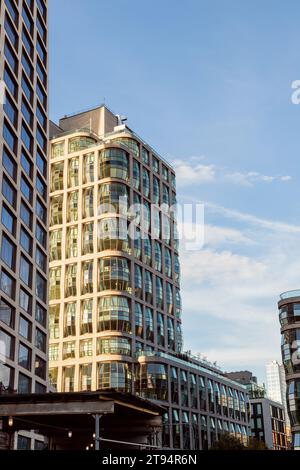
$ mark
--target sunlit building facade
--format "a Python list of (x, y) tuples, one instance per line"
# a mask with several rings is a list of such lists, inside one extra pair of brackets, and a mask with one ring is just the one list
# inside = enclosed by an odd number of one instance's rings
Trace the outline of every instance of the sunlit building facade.
[(52, 385), (60, 391), (73, 391), (113, 389), (138, 395), (166, 405), (169, 411), (164, 418), (163, 445), (180, 448), (207, 448), (225, 431), (235, 434), (246, 443), (248, 433), (247, 396), (245, 387), (227, 379), (218, 369), (183, 353), (181, 321), (180, 271), (175, 211), (169, 209), (176, 204), (175, 174), (173, 168), (104, 105), (92, 110), (61, 119), (58, 126), (53, 124), (51, 129), (50, 174), (50, 266), (49, 276), (50, 320), (50, 374)]
[[(47, 385), (47, 314), (48, 292), (47, 280), (48, 274), (48, 184), (47, 154), (48, 142), (48, 65), (47, 0), (0, 0), (0, 83), (5, 95), (0, 97), (0, 233), (0, 385), (1, 393), (15, 392), (20, 393), (45, 392)], [(38, 446), (31, 438), (21, 434), (18, 438), (18, 448), (27, 448)]]
[(292, 434), (292, 445), (294, 450), (300, 450), (300, 361), (299, 357), (300, 327), (300, 290), (292, 290), (284, 293), (280, 295), (280, 299), (278, 303), (279, 313), (279, 319), (281, 327), (281, 342), (282, 362), (285, 370), (286, 386), (286, 392), (287, 406)]

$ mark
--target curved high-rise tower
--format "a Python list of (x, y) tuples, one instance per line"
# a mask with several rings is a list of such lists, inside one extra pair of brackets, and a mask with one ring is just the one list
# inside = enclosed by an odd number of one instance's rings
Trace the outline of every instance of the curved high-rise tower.
[(280, 295), (280, 301), (278, 302), (279, 314), (279, 319), (281, 327), (282, 343), (281, 341), (282, 357), (282, 361), (284, 366), (287, 388), (287, 402), (288, 410), (291, 426), (293, 441), (293, 449), (300, 450), (300, 358), (299, 354), (300, 336), (300, 290), (292, 290), (284, 293)]
[(247, 439), (246, 395), (244, 387), (228, 380), (214, 367), (182, 354), (180, 272), (175, 212), (168, 209), (176, 203), (175, 174), (171, 166), (106, 107), (102, 106), (95, 109), (61, 119), (58, 127), (53, 124), (50, 160), (50, 325), (50, 374), (52, 383), (61, 391), (98, 390), (112, 389), (131, 393), (164, 403), (169, 409), (164, 418), (166, 426), (165, 443), (174, 447), (191, 448), (208, 447), (224, 429), (239, 436), (243, 440)]

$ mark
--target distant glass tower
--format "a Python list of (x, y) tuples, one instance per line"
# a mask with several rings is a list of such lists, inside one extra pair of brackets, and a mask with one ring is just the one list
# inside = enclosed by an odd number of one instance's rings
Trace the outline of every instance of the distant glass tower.
[(111, 389), (138, 394), (139, 396), (164, 403), (169, 409), (165, 416), (164, 445), (185, 448), (208, 448), (226, 429), (243, 440), (247, 440), (248, 418), (246, 411), (247, 396), (245, 387), (225, 378), (217, 368), (182, 353), (180, 272), (175, 212), (168, 213), (167, 209), (176, 202), (175, 174), (171, 166), (104, 105), (92, 110), (61, 119), (58, 126), (53, 124), (51, 129), (50, 212), (50, 375), (52, 384), (60, 391), (95, 390)]
[(285, 371), (286, 384), (287, 388), (286, 393), (288, 411), (292, 433), (293, 447), (296, 450), (300, 450), (300, 347), (300, 290), (296, 290), (282, 293), (278, 303), (279, 313), (279, 319), (281, 327), (282, 343), (282, 360)]
[(286, 395), (286, 386), (285, 373), (283, 364), (279, 364), (276, 360), (270, 362), (266, 365), (267, 383), (267, 391), (268, 397), (275, 401), (283, 404), (284, 408), (286, 424), (287, 431), (287, 435), (290, 436), (290, 424), (288, 414)]
[[(0, 391), (4, 393), (15, 391), (19, 393), (45, 392), (47, 384), (47, 314), (48, 292), (47, 280), (48, 274), (48, 193), (47, 176), (48, 120), (48, 77), (47, 0), (0, 0), (0, 91), (5, 90), (5, 102), (4, 107), (2, 92), (0, 98), (0, 279)], [(25, 436), (19, 436), (18, 447), (27, 448), (35, 445)]]

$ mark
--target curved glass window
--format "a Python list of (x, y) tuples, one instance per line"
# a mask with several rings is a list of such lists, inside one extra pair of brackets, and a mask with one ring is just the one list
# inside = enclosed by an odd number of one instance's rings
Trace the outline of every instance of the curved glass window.
[(81, 309), (81, 334), (90, 333), (94, 332), (93, 331), (93, 299), (87, 299), (82, 302)]
[(129, 237), (128, 239), (127, 221), (122, 218), (114, 217), (112, 218), (107, 218), (103, 219), (98, 222), (98, 230), (97, 234), (98, 242), (98, 251), (111, 250), (115, 250), (127, 252), (130, 252)]
[(69, 341), (63, 343), (63, 359), (75, 358), (75, 341)]
[(78, 226), (74, 226), (72, 227), (68, 227), (67, 230), (67, 256), (68, 258), (77, 257), (78, 255)]
[(80, 365), (80, 375), (79, 373), (80, 379), (80, 390), (83, 391), (91, 391), (92, 383), (92, 364), (83, 364), (85, 365)]
[(172, 272), (172, 262), (171, 251), (167, 248), (166, 247), (164, 252), (165, 256), (165, 273), (167, 277), (171, 278)]
[(158, 345), (163, 346), (164, 346), (165, 342), (164, 331), (164, 323), (163, 316), (161, 313), (157, 313), (157, 341)]
[(146, 302), (151, 303), (152, 303), (153, 297), (153, 292), (152, 277), (151, 273), (149, 271), (145, 270), (144, 287), (145, 285), (145, 298)]
[(279, 313), (279, 318), (281, 326), (285, 326), (285, 325), (294, 323), (299, 322), (300, 322), (300, 305), (299, 303), (296, 303), (292, 304), (286, 305), (280, 308)]
[(156, 277), (156, 307), (160, 309), (164, 308), (163, 307), (163, 292), (162, 281), (160, 277)]
[(114, 141), (122, 144), (129, 148), (132, 153), (137, 157), (139, 158), (139, 144), (133, 139), (125, 137), (120, 138), (114, 139)]
[(93, 261), (87, 261), (82, 264), (82, 294), (91, 293), (93, 292)]
[(154, 239), (159, 239), (160, 237), (161, 232), (160, 219), (160, 214), (159, 210), (155, 207), (152, 207), (152, 235)]
[(82, 229), (82, 251), (84, 255), (93, 253), (93, 236), (94, 226), (93, 221), (89, 223), (83, 224)]
[(126, 181), (128, 180), (129, 168), (128, 158), (127, 154), (123, 149), (117, 148), (110, 148), (100, 151), (100, 179), (109, 177), (122, 179)]
[(139, 259), (141, 258), (142, 248), (141, 238), (141, 234), (140, 230), (136, 228), (135, 230), (134, 237), (134, 256)]
[(161, 272), (162, 268), (162, 259), (161, 246), (159, 242), (155, 240), (154, 245), (154, 256), (155, 254), (154, 261), (154, 267), (157, 271)]
[(50, 306), (49, 309), (49, 335), (50, 339), (58, 339), (60, 335), (59, 321), (60, 317), (60, 304), (55, 304), (57, 305)]
[(146, 307), (145, 312), (146, 333), (146, 340), (148, 340), (152, 342), (154, 341), (154, 330), (153, 315), (153, 311), (148, 307)]
[(140, 188), (140, 167), (138, 162), (134, 159), (133, 162), (133, 187), (137, 190), (141, 189)]
[(60, 228), (59, 230), (55, 230), (50, 232), (50, 239), (49, 243), (50, 247), (50, 261), (60, 260), (61, 258), (62, 238), (62, 231)]
[(100, 297), (98, 304), (98, 332), (107, 331), (120, 331), (129, 333), (131, 330), (130, 315), (129, 302), (126, 297), (116, 296), (109, 296), (105, 297)]
[(167, 186), (163, 184), (162, 199), (163, 203), (168, 205), (169, 207), (170, 201), (169, 194), (169, 190)]
[(109, 290), (130, 291), (130, 273), (128, 260), (123, 258), (115, 257), (105, 258), (100, 259), (99, 264), (99, 284), (100, 290)]
[(50, 225), (53, 225), (62, 224), (63, 218), (63, 196), (56, 196), (51, 198), (51, 210), (50, 221)]
[(77, 152), (83, 150), (92, 146), (96, 144), (96, 140), (90, 137), (84, 136), (80, 136), (78, 137), (74, 137), (70, 139), (69, 138), (68, 149), (69, 153)]
[(167, 281), (166, 286), (166, 295), (167, 311), (169, 314), (173, 314), (173, 292), (172, 287)]
[(78, 186), (79, 182), (79, 160), (77, 156), (76, 158), (69, 159), (68, 170), (68, 179), (69, 187), (71, 187)]
[(106, 183), (99, 186), (99, 204), (98, 215), (106, 213), (126, 214), (128, 206), (128, 191), (126, 185), (119, 183)]
[(165, 242), (166, 244), (170, 244), (171, 231), (170, 224), (170, 220), (169, 218), (166, 214), (162, 213), (162, 238)]
[(162, 166), (162, 176), (165, 181), (168, 181), (168, 170), (163, 164)]
[(76, 334), (76, 302), (73, 302), (66, 305), (64, 323), (64, 336), (75, 336)]
[(176, 351), (180, 353), (182, 351), (183, 345), (183, 336), (181, 326), (178, 322), (176, 328)]
[(150, 227), (150, 218), (151, 220), (150, 212), (150, 208), (148, 202), (145, 201), (141, 208), (142, 210), (142, 229), (144, 232), (148, 232)]
[(101, 355), (104, 354), (117, 354), (127, 356), (131, 356), (131, 343), (129, 339), (121, 337), (110, 337), (106, 338), (97, 338), (97, 354)]
[(61, 298), (61, 269), (60, 267), (56, 267), (54, 268), (50, 268), (49, 273), (49, 291), (50, 300), (57, 300)]
[(147, 164), (148, 166), (149, 164), (149, 154), (148, 150), (143, 147), (142, 148), (142, 159), (143, 163)]
[(296, 373), (300, 372), (300, 329), (294, 329), (285, 331), (282, 335), (282, 339), (281, 346), (283, 363), (285, 370), (286, 374)]
[(78, 192), (76, 191), (69, 193), (68, 198), (68, 221), (71, 222), (78, 221)]
[(175, 348), (175, 338), (174, 325), (173, 320), (168, 317), (167, 322), (167, 328), (168, 344), (168, 348), (174, 350)]
[(173, 224), (173, 232), (174, 244), (174, 248), (177, 252), (179, 249), (179, 235), (178, 231), (177, 224), (175, 221)]
[(150, 193), (150, 178), (148, 170), (147, 171), (144, 167), (143, 172), (143, 190), (144, 196), (148, 198)]
[(127, 363), (115, 362), (105, 363), (99, 363), (98, 376), (98, 389), (115, 389), (122, 392), (130, 392), (131, 388), (131, 381), (132, 379), (131, 372)]
[(93, 152), (84, 156), (83, 164), (84, 168), (84, 183), (94, 182), (94, 178), (95, 160), (95, 156), (94, 152)]
[(63, 180), (64, 166), (64, 162), (60, 162), (51, 165), (51, 191), (55, 191), (62, 190), (63, 188)]
[(141, 203), (141, 199), (139, 195), (135, 192), (133, 194), (133, 204), (130, 209), (131, 209), (133, 219), (135, 223), (135, 224), (139, 225), (141, 221), (141, 210), (142, 212)]
[(187, 375), (185, 371), (181, 369), (180, 374), (181, 392), (181, 405), (184, 406), (188, 406), (188, 386)]
[(181, 317), (182, 309), (182, 304), (181, 297), (179, 289), (176, 289), (175, 299), (176, 303), (176, 317), (179, 318)]
[(180, 266), (178, 254), (177, 256), (175, 253), (174, 258), (174, 266), (175, 276), (175, 280), (178, 284), (180, 280)]
[(77, 285), (76, 281), (77, 275), (77, 264), (71, 264), (66, 266), (65, 286), (66, 292), (66, 297), (71, 296), (75, 296), (77, 293)]
[(143, 337), (143, 313), (141, 305), (139, 303), (135, 303), (135, 331), (137, 336), (142, 337)]
[(159, 400), (167, 400), (168, 390), (168, 385), (167, 374), (165, 365), (156, 363), (149, 363), (145, 364), (138, 364), (136, 371), (136, 388), (138, 395), (144, 398), (149, 398)]
[(152, 159), (152, 166), (153, 172), (154, 170), (157, 174), (159, 171), (159, 161), (153, 154)]
[(143, 262), (147, 264), (147, 265), (151, 265), (151, 260), (152, 256), (151, 249), (151, 244), (150, 239), (148, 235), (144, 235), (143, 242)]
[(142, 297), (142, 273), (141, 269), (139, 265), (135, 265), (134, 267), (135, 277), (135, 295), (140, 298)]
[(57, 158), (55, 157), (63, 156), (64, 155), (65, 147), (65, 142), (63, 141), (59, 141), (61, 142), (54, 143), (52, 144), (51, 149), (52, 150), (51, 152), (52, 158)]
[(153, 176), (153, 200), (154, 204), (159, 204), (160, 200), (160, 187), (158, 178), (155, 176)]
[(85, 218), (94, 216), (94, 188), (92, 187), (85, 189), (83, 194), (84, 206), (84, 216)]

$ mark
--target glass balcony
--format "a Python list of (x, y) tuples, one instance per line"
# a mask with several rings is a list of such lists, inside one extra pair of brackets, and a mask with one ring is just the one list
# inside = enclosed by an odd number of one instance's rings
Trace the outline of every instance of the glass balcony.
[(296, 289), (296, 290), (287, 291), (281, 294), (280, 295), (280, 299), (283, 300), (295, 297), (300, 297), (300, 289)]

